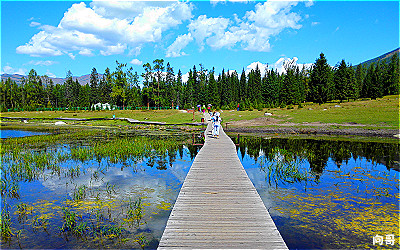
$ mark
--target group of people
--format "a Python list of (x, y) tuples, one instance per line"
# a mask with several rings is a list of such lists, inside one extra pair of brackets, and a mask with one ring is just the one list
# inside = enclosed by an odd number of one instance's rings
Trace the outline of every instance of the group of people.
[(221, 125), (222, 120), (220, 116), (220, 113), (215, 111), (211, 114), (210, 112), (211, 118), (211, 120), (213, 123), (212, 137), (217, 138), (219, 138), (219, 132)]
[(203, 113), (203, 115), (206, 111), (206, 110), (211, 114), (210, 112), (211, 110), (212, 105), (210, 104), (207, 105), (207, 108), (203, 103), (202, 107), (201, 105), (197, 105), (197, 109), (198, 111)]

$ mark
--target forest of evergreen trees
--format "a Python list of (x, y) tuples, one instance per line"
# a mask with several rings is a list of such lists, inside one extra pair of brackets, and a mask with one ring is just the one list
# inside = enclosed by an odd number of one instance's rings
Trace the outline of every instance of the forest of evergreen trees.
[(241, 74), (224, 70), (216, 76), (214, 69), (206, 70), (201, 63), (197, 69), (195, 65), (189, 72), (188, 80), (183, 83), (181, 70), (175, 73), (169, 62), (165, 65), (164, 59), (155, 59), (152, 64), (148, 63), (143, 65), (144, 71), (140, 76), (125, 64), (116, 62), (116, 69), (112, 72), (108, 67), (103, 74), (98, 74), (97, 70), (93, 68), (90, 77), (90, 83), (82, 86), (77, 80), (73, 80), (71, 72), (68, 72), (66, 80), (63, 84), (55, 84), (48, 76), (40, 77), (33, 68), (19, 85), (9, 78), (1, 81), (1, 111), (13, 111), (64, 108), (75, 109), (89, 109), (95, 102), (108, 103), (121, 109), (152, 108), (169, 108), (178, 106), (182, 108), (192, 108), (199, 104), (212, 104), (214, 108), (233, 109), (239, 104), (241, 109), (259, 109), (267, 107), (285, 107), (289, 105), (300, 105), (305, 102), (325, 103), (334, 100), (340, 101), (361, 98), (370, 98), (374, 99), (389, 95), (399, 94), (399, 57), (397, 53), (388, 61), (382, 61), (365, 67), (361, 65), (354, 67), (342, 60), (333, 69), (330, 65), (322, 52), (311, 68), (300, 68), (294, 63), (284, 64), (286, 72), (281, 74), (274, 69), (267, 69), (263, 75), (258, 67), (247, 74), (243, 70)]

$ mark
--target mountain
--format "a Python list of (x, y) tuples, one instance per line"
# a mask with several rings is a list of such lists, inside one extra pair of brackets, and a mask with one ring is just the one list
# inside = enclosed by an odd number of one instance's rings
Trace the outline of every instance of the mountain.
[(370, 64), (375, 63), (379, 61), (386, 61), (387, 63), (391, 61), (390, 60), (395, 54), (399, 55), (400, 52), (400, 48), (398, 48), (390, 52), (384, 54), (375, 58), (365, 61), (361, 63), (359, 63), (365, 67), (368, 67)]
[[(17, 82), (15, 83), (19, 84), (22, 82), (22, 78), (27, 76), (25, 76), (17, 74), (2, 74), (1, 77), (1, 79), (5, 81), (6, 79), (11, 78), (11, 80)], [(90, 74), (89, 74), (78, 77), (76, 76), (74, 76), (72, 77), (75, 82), (76, 78), (81, 85), (90, 84)], [(66, 78), (55, 78), (49, 77), (53, 82), (55, 84), (61, 84), (65, 82), (66, 80)], [(102, 77), (102, 74), (99, 74), (99, 77)]]

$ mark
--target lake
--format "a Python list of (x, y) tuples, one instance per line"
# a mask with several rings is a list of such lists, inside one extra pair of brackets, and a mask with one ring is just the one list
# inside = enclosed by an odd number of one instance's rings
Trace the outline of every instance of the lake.
[[(18, 148), (3, 154), (1, 167), (2, 217), (8, 224), (14, 236), (2, 238), (2, 248), (56, 248), (60, 249), (87, 248), (156, 248), (163, 232), (171, 210), (199, 147), (178, 143), (170, 139), (144, 136), (128, 136), (90, 135), (71, 135), (71, 141), (59, 143), (57, 136), (43, 136), (46, 146), (42, 147), (39, 137), (24, 138), (26, 144), (37, 144), (30, 150)], [(15, 138), (15, 142), (20, 146), (22, 138)], [(115, 151), (124, 153), (119, 155), (114, 155)]]
[[(2, 248), (52, 248), (56, 249), (89, 248), (115, 248), (156, 249), (182, 184), (200, 147), (191, 145), (192, 135), (156, 135), (123, 133), (112, 131), (74, 131), (66, 134), (46, 135), (22, 138), (10, 138), (3, 140), (1, 165), (2, 229), (13, 234), (2, 238)], [(398, 144), (375, 143), (304, 139), (291, 139), (242, 137), (236, 151), (245, 169), (271, 215), (288, 247), (292, 249), (363, 248), (373, 248), (373, 237), (379, 235), (383, 237), (384, 247), (398, 249), (399, 193), (399, 167)], [(390, 244), (392, 234), (396, 245), (386, 245), (386, 238)]]
[(23, 137), (37, 135), (42, 135), (47, 133), (31, 131), (21, 130), (5, 130), (1, 129), (0, 132), (0, 137), (1, 139), (8, 138), (19, 137)]
[(372, 143), (342, 141), (266, 138), (246, 137), (242, 139), (237, 153), (247, 173), (256, 188), (273, 219), (283, 238), (290, 249), (315, 249), (374, 248), (373, 239), (376, 235), (384, 237), (383, 246), (387, 248), (399, 249), (399, 163), (398, 144)]

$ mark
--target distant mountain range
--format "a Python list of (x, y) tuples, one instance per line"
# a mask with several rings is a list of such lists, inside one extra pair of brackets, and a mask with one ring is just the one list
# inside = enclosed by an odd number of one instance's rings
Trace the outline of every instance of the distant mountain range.
[[(2, 74), (1, 77), (2, 80), (7, 80), (5, 79), (11, 78), (12, 81), (14, 81), (18, 84), (20, 84), (22, 82), (22, 78), (27, 76), (20, 75), (18, 74)], [(78, 77), (74, 76), (72, 77), (75, 82), (76, 78), (81, 85), (90, 84), (90, 74), (89, 74)], [(53, 82), (55, 84), (61, 84), (65, 82), (66, 78), (55, 78), (49, 77)], [(102, 74), (99, 74), (99, 77), (102, 77)]]
[(375, 58), (365, 61), (361, 63), (360, 64), (366, 67), (368, 67), (370, 64), (375, 63), (379, 61), (386, 61), (387, 63), (391, 61), (390, 60), (395, 54), (399, 55), (400, 51), (400, 48), (398, 48), (390, 52), (384, 54)]

